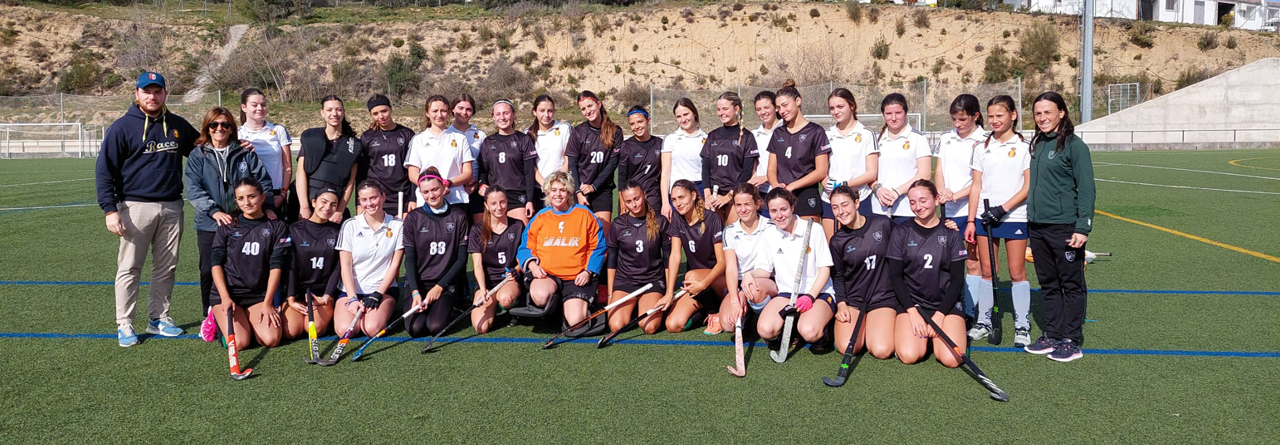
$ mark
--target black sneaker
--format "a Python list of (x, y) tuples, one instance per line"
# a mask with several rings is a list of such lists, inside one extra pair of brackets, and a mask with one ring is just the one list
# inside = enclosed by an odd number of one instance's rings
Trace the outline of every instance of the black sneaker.
[(1048, 354), (1056, 349), (1059, 342), (1042, 334), (1041, 337), (1034, 342), (1024, 348), (1025, 351), (1033, 354), (1041, 355)]
[(1049, 354), (1049, 359), (1060, 362), (1068, 362), (1082, 357), (1083, 355), (1082, 350), (1069, 338), (1058, 343), (1053, 352)]

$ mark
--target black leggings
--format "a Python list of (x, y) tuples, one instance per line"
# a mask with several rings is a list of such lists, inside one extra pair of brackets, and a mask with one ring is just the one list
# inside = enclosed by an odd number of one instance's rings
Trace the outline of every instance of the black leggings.
[[(433, 336), (441, 332), (454, 314), (453, 310), (457, 300), (457, 294), (444, 291), (436, 301), (429, 305), (426, 311), (410, 315), (405, 321), (406, 331), (411, 337), (416, 338), (427, 336)], [(404, 307), (406, 311), (413, 306), (412, 296), (404, 298)], [(424, 286), (429, 290), (432, 286)], [(425, 291), (423, 296), (425, 299)]]
[(211, 255), (213, 242), (216, 232), (197, 231), (197, 237), (199, 256), (200, 288), (200, 294), (202, 306), (202, 313), (207, 313), (211, 304), (220, 304), (220, 296), (213, 294), (213, 279), (211, 269)]

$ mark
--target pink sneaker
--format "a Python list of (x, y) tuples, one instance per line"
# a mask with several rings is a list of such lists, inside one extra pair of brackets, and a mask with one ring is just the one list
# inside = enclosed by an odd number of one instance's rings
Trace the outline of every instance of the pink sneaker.
[(212, 312), (212, 306), (209, 311), (206, 319), (202, 322), (200, 332), (201, 338), (206, 342), (213, 342), (217, 337), (218, 329), (218, 325), (216, 324), (216, 320)]

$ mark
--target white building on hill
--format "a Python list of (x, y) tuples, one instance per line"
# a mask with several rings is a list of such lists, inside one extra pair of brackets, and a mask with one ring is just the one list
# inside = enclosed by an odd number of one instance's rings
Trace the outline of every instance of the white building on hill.
[[(1259, 30), (1270, 24), (1272, 32), (1280, 18), (1280, 0), (1096, 0), (1096, 17), (1123, 18), (1206, 25), (1218, 25), (1231, 20), (1231, 26), (1244, 29)], [(1004, 0), (1005, 3), (1019, 8), (1025, 7), (1029, 10), (1060, 14), (1079, 14), (1083, 6), (1083, 0)]]

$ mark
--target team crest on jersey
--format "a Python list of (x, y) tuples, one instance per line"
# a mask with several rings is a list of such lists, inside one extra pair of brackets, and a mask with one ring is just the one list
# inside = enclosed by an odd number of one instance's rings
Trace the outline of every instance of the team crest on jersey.
[(479, 130), (475, 131), (474, 130), (472, 138), (478, 138), (479, 136), (478, 131)]
[(1067, 251), (1064, 255), (1065, 259), (1069, 262), (1074, 262), (1076, 256), (1075, 252), (1071, 251)]
[(1012, 147), (1008, 153), (1008, 156), (1011, 158), (1015, 157), (1016, 153), (1016, 147)]
[(515, 234), (511, 233), (508, 233), (507, 235), (507, 239), (510, 241), (515, 240)]
[(266, 228), (260, 230), (261, 235), (265, 237), (269, 237), (270, 235), (270, 230)]
[(177, 129), (174, 129), (172, 133), (174, 138), (179, 138), (179, 133)]
[(277, 134), (277, 132), (273, 130), (272, 130), (268, 133), (272, 136), (276, 136)]
[(808, 198), (808, 205), (811, 207), (816, 207), (816, 198)]
[(862, 139), (861, 134), (856, 134), (855, 137), (855, 143), (861, 143), (862, 141)]
[(511, 141), (510, 140), (509, 145), (512, 148), (516, 148), (517, 146), (517, 142), (515, 141)]
[(386, 232), (386, 237), (388, 238), (392, 238), (393, 236), (393, 231), (389, 229)]
[(558, 128), (554, 130), (554, 132), (556, 136), (560, 136), (560, 129)]
[(904, 142), (903, 147), (904, 150), (909, 150), (910, 148), (910, 142), (908, 141), (906, 142)]
[(454, 222), (448, 222), (446, 225), (446, 231), (450, 233), (454, 232), (456, 227)]
[(939, 235), (937, 238), (938, 243), (944, 247), (947, 243), (947, 237), (944, 235)]
[(1056, 151), (1054, 150), (1050, 150), (1048, 154), (1048, 159), (1050, 160), (1054, 159), (1056, 155)]
[(798, 142), (802, 143), (807, 139), (807, 135), (805, 134), (800, 134), (798, 137)]
[(875, 241), (880, 243), (883, 239), (883, 233), (880, 231), (875, 231), (872, 236)]
[(451, 146), (454, 148), (458, 147), (457, 146), (457, 141), (455, 140), (453, 141), (451, 141)]
[(398, 139), (397, 137), (397, 144), (403, 146), (405, 142), (403, 137), (399, 137)]
[(327, 246), (331, 248), (335, 246), (336, 242), (336, 240), (334, 239), (327, 239), (326, 242)]
[(247, 163), (243, 161), (241, 161), (238, 166), (238, 170), (243, 173), (247, 171)]

